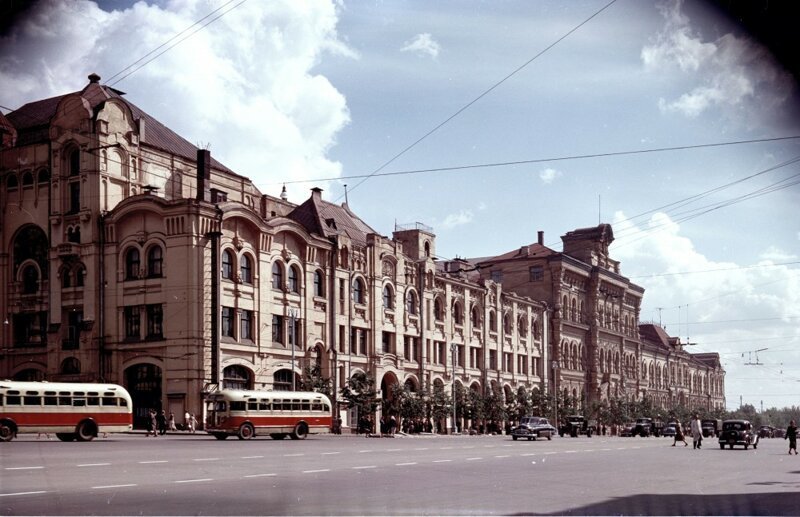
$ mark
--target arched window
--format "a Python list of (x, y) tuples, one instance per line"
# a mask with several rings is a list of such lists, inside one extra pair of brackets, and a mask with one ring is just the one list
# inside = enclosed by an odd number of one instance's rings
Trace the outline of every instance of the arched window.
[(231, 365), (223, 369), (223, 388), (227, 389), (242, 390), (249, 390), (253, 388), (252, 376), (249, 370), (243, 366), (239, 365)]
[(494, 311), (490, 311), (489, 316), (489, 329), (492, 333), (497, 331), (497, 325), (496, 314)]
[(526, 337), (528, 332), (527, 325), (527, 319), (525, 315), (521, 315), (518, 320), (518, 332), (521, 337)]
[(86, 270), (83, 265), (79, 265), (74, 271), (75, 275), (75, 287), (84, 287), (84, 279), (86, 274)]
[(289, 284), (289, 291), (293, 293), (300, 293), (300, 285), (299, 278), (300, 276), (298, 268), (295, 266), (289, 266), (289, 279), (288, 277)]
[(503, 325), (504, 331), (506, 334), (510, 334), (512, 330), (512, 326), (511, 319), (509, 314), (505, 314), (503, 317)]
[(48, 169), (41, 169), (38, 173), (38, 177), (37, 179), (38, 183), (42, 184), (43, 183), (48, 183), (50, 179), (50, 174)]
[(383, 289), (383, 304), (384, 310), (391, 310), (394, 308), (393, 291), (391, 286), (387, 284)]
[(273, 389), (277, 391), (290, 391), (292, 387), (293, 372), (287, 369), (283, 369), (275, 372), (273, 379)]
[(233, 253), (229, 250), (223, 250), (221, 259), (222, 265), (221, 271), (223, 279), (227, 279), (229, 280), (233, 278)]
[(73, 148), (70, 152), (68, 156), (68, 176), (78, 176), (80, 173), (80, 153), (78, 148)]
[(424, 251), (425, 257), (430, 257), (431, 252), (430, 249), (430, 242), (426, 241), (424, 244)]
[(324, 297), (325, 293), (324, 284), (324, 276), (321, 270), (316, 270), (314, 273), (314, 296), (320, 297)]
[(67, 229), (67, 241), (73, 243), (81, 243), (80, 226), (72, 226)]
[(248, 254), (243, 254), (240, 258), (240, 271), (241, 281), (246, 284), (253, 284), (253, 273), (252, 260)]
[(444, 318), (443, 304), (440, 298), (437, 298), (434, 302), (434, 319), (437, 321), (442, 321)]
[(22, 179), (22, 183), (23, 187), (32, 186), (34, 182), (32, 173), (29, 171), (27, 171), (23, 174)]
[(453, 323), (456, 325), (463, 325), (463, 313), (461, 304), (457, 301), (453, 303), (452, 311), (453, 319)]
[(363, 282), (361, 278), (357, 278), (354, 282), (353, 287), (353, 299), (354, 303), (361, 304), (365, 304), (364, 295), (364, 287)]
[(471, 312), (471, 324), (474, 329), (478, 329), (481, 328), (481, 323), (480, 312), (478, 306), (473, 306)]
[(127, 280), (138, 279), (140, 275), (140, 258), (139, 249), (132, 247), (125, 253), (125, 279)]
[(61, 364), (61, 373), (67, 375), (76, 375), (81, 373), (81, 366), (80, 362), (77, 358), (73, 357), (67, 357)]
[(22, 271), (22, 294), (36, 294), (39, 290), (39, 273), (38, 268), (31, 264), (27, 264)]
[(71, 272), (69, 268), (66, 267), (61, 270), (62, 288), (72, 288), (72, 276)]
[(416, 295), (414, 291), (408, 290), (406, 297), (406, 309), (409, 315), (417, 315), (417, 300)]
[(163, 253), (162, 248), (158, 245), (153, 245), (148, 251), (148, 261), (147, 265), (148, 269), (148, 277), (162, 277), (163, 273)]
[(277, 261), (273, 263), (272, 270), (272, 288), (274, 289), (283, 290), (283, 268), (280, 262)]
[(10, 174), (7, 179), (7, 188), (9, 191), (17, 189), (19, 185), (17, 176), (14, 174)]

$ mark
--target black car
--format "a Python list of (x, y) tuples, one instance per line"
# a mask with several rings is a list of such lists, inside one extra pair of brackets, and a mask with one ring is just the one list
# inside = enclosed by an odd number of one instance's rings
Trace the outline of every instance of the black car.
[(637, 436), (648, 437), (652, 434), (653, 422), (652, 418), (642, 417), (636, 420), (634, 427), (632, 431), (632, 436)]
[(758, 440), (758, 435), (754, 433), (752, 424), (747, 420), (725, 420), (722, 424), (722, 429), (719, 435), (719, 441), (720, 449), (724, 449), (727, 444), (731, 450), (736, 445), (742, 445), (746, 451), (751, 444), (755, 450), (757, 448)]
[(529, 416), (521, 418), (520, 424), (512, 429), (512, 439), (525, 438), (529, 440), (535, 440), (539, 438), (547, 438), (549, 441), (556, 432), (555, 428), (551, 425), (547, 419), (542, 417)]
[(667, 437), (672, 437), (676, 436), (676, 428), (673, 424), (669, 424), (663, 428), (662, 431), (661, 435)]

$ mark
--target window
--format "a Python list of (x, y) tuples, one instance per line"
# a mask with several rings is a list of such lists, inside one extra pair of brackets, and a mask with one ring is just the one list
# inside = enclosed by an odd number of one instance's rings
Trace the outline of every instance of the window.
[(393, 291), (390, 285), (386, 285), (383, 289), (383, 305), (385, 310), (391, 310), (394, 308), (393, 299)]
[(284, 343), (283, 321), (283, 317), (279, 315), (273, 315), (272, 320), (272, 341), (279, 343)]
[(242, 310), (240, 318), (240, 340), (253, 340), (253, 311), (247, 310)]
[(71, 288), (72, 286), (72, 276), (71, 272), (68, 268), (64, 268), (61, 272), (62, 280), (62, 288)]
[(461, 303), (455, 302), (452, 309), (453, 321), (455, 325), (463, 325)]
[(320, 297), (324, 297), (324, 277), (322, 271), (318, 270), (314, 272), (314, 296)]
[(444, 317), (443, 309), (442, 304), (443, 306), (441, 299), (437, 298), (434, 302), (434, 319), (437, 321), (442, 321)]
[(354, 281), (353, 290), (353, 299), (356, 304), (364, 304), (364, 287), (363, 282), (359, 277)]
[(496, 314), (493, 310), (489, 314), (489, 329), (492, 333), (497, 331), (497, 327)]
[(250, 256), (246, 254), (243, 254), (240, 259), (240, 274), (242, 282), (248, 284), (252, 284), (253, 280), (252, 263)]
[(125, 279), (127, 280), (138, 279), (140, 270), (140, 255), (138, 249), (132, 247), (125, 253)]
[(39, 272), (37, 268), (31, 264), (29, 264), (22, 270), (22, 294), (34, 294), (38, 292), (39, 288)]
[(22, 183), (23, 187), (32, 186), (34, 182), (32, 172), (28, 171), (23, 174), (22, 179)]
[(48, 170), (46, 169), (41, 169), (38, 173), (38, 183), (42, 184), (44, 183), (48, 183), (50, 180), (50, 175)]
[(156, 339), (163, 338), (163, 309), (161, 304), (154, 304), (150, 305), (147, 305), (147, 338), (152, 339)]
[(85, 269), (82, 265), (75, 268), (75, 283), (76, 287), (84, 287), (84, 280), (86, 273)]
[(125, 330), (125, 337), (130, 340), (140, 340), (140, 308), (137, 306), (129, 306), (124, 308)]
[(222, 254), (222, 278), (230, 280), (233, 276), (233, 256), (230, 250), (224, 250)]
[(226, 337), (235, 338), (234, 326), (235, 316), (234, 309), (230, 307), (222, 307), (222, 321), (221, 336)]
[(274, 289), (283, 290), (283, 269), (280, 263), (277, 260), (272, 267), (272, 288)]
[(77, 358), (73, 357), (69, 357), (64, 360), (61, 365), (61, 373), (68, 375), (75, 375), (80, 374), (81, 370), (80, 362)]
[(293, 293), (299, 293), (300, 289), (299, 280), (299, 272), (297, 266), (289, 266), (289, 279), (288, 277), (289, 284), (289, 291)]
[(18, 180), (16, 175), (12, 174), (8, 176), (7, 183), (7, 188), (9, 191), (17, 189), (19, 185), (18, 184)]
[(80, 155), (79, 150), (76, 148), (72, 149), (68, 156), (68, 176), (78, 176), (80, 173)]
[(155, 245), (148, 250), (148, 277), (161, 277), (163, 269), (163, 252), (161, 246)]
[(417, 315), (417, 304), (416, 295), (414, 291), (408, 291), (406, 298), (406, 308), (409, 315)]
[(481, 327), (481, 323), (480, 314), (479, 310), (477, 306), (472, 307), (471, 316), (471, 324), (473, 328), (478, 329)]
[(80, 209), (80, 183), (77, 181), (73, 181), (69, 183), (69, 199), (68, 214), (77, 214)]
[(543, 267), (541, 266), (531, 266), (529, 269), (529, 281), (534, 282), (542, 282), (544, 278)]

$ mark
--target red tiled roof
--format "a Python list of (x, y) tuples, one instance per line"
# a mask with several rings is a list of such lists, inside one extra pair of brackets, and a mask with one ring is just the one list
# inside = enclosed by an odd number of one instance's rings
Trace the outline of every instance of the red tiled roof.
[(536, 258), (541, 258), (550, 256), (559, 253), (537, 242), (526, 246), (524, 246), (500, 255), (491, 257), (486, 257), (474, 259), (469, 259), (469, 262), (477, 264), (488, 262), (497, 262), (517, 259)]
[(663, 346), (665, 348), (671, 348), (670, 344), (671, 338), (661, 326), (653, 324), (639, 324), (639, 331), (644, 340)]
[[(145, 136), (139, 143), (150, 146), (195, 162), (198, 148), (123, 97), (123, 92), (97, 83), (91, 83), (81, 91), (28, 103), (6, 116), (18, 131), (17, 147), (47, 141), (49, 137), (49, 125), (61, 100), (68, 95), (81, 95), (94, 110), (102, 103), (111, 98), (119, 99), (127, 105), (131, 111), (134, 119), (143, 119), (145, 123)], [(235, 173), (212, 157), (212, 168), (229, 173)]]
[[(322, 200), (319, 192), (315, 192), (311, 197), (292, 211), (288, 217), (302, 225), (311, 233), (328, 237), (343, 233), (347, 235), (355, 245), (365, 246), (367, 234), (376, 233), (373, 229), (357, 216), (345, 205), (338, 205)], [(333, 227), (328, 222), (329, 220), (333, 222)]]

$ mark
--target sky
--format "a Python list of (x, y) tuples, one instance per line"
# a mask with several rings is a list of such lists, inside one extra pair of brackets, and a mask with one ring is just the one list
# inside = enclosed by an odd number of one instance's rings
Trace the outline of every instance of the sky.
[(390, 236), (396, 225), (420, 222), (435, 229), (436, 255), (442, 258), (494, 256), (536, 241), (538, 231), (544, 231), (546, 245), (560, 251), (562, 234), (602, 222), (613, 224), (615, 239), (610, 251), (625, 276), (646, 289), (640, 321), (660, 323), (694, 352), (719, 352), (726, 373), (727, 408), (749, 403), (759, 409), (800, 405), (800, 185), (800, 106), (797, 81), (785, 56), (706, 1), (580, 0), (569, 1), (360, 1), (226, 0), (120, 1), (56, 0), (31, 3), (0, 24), (0, 108), (4, 113), (25, 103), (82, 89), (93, 71), (145, 111), (256, 184), (264, 194), (278, 195), (285, 184), (291, 202), (302, 203), (317, 186), (329, 202), (345, 202), (377, 232)]

